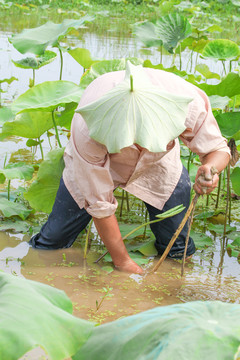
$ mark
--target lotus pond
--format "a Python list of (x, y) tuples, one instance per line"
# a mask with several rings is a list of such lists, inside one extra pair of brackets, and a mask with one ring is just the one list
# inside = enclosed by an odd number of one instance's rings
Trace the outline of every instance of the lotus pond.
[[(237, 155), (240, 147), (240, 115), (239, 34), (232, 29), (231, 33), (223, 26), (234, 18), (222, 19), (210, 15), (206, 24), (207, 5), (192, 9), (190, 2), (184, 2), (168, 14), (159, 15), (157, 22), (148, 21), (133, 25), (126, 22), (126, 30), (117, 26), (117, 19), (103, 20), (110, 15), (103, 12), (94, 16), (88, 14), (86, 9), (78, 13), (63, 11), (52, 13), (45, 8), (37, 14), (32, 10), (21, 8), (10, 10), (3, 1), (0, 5), (0, 16), (3, 20), (5, 11), (8, 16), (7, 23), (2, 20), (0, 36), (0, 122), (2, 129), (0, 136), (0, 200), (1, 223), (0, 228), (0, 267), (3, 271), (47, 284), (65, 291), (72, 301), (76, 316), (101, 324), (159, 306), (198, 300), (217, 300), (240, 304), (240, 166)], [(144, 276), (121, 273), (114, 269), (109, 256), (95, 264), (95, 262), (105, 250), (92, 224), (80, 236), (71, 249), (44, 251), (29, 248), (27, 243), (33, 233), (38, 231), (51, 209), (63, 168), (62, 153), (68, 139), (72, 116), (83, 91), (94, 78), (106, 72), (125, 68), (126, 58), (131, 58), (132, 63), (173, 72), (198, 86), (208, 94), (215, 115), (223, 135), (231, 142), (234, 161), (222, 175), (219, 189), (210, 196), (199, 199), (191, 232), (198, 250), (185, 266), (185, 274), (181, 278), (181, 261), (166, 259), (156, 273), (148, 272), (157, 261), (153, 237), (148, 227), (143, 227), (128, 237), (126, 243), (132, 258), (147, 270)], [(119, 203), (117, 214), (123, 236), (148, 220), (144, 206), (141, 202), (118, 189), (115, 194)], [(182, 145), (181, 151), (182, 161), (188, 170), (193, 183), (199, 162), (198, 158)], [(26, 28), (33, 28), (43, 26), (32, 33), (22, 32)], [(58, 28), (52, 23), (45, 24), (49, 20), (64, 24)], [(239, 5), (236, 5), (235, 17), (239, 19)], [(167, 33), (161, 33), (162, 23)], [(205, 19), (204, 27), (200, 22)]]

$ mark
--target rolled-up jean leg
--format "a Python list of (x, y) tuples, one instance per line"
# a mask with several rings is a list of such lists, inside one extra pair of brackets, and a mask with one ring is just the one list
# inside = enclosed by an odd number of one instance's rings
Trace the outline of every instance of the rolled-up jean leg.
[(51, 214), (49, 215), (48, 220), (41, 228), (40, 232), (32, 237), (29, 243), (31, 245), (35, 248), (44, 249), (50, 249), (67, 248), (71, 246), (79, 234), (88, 224), (92, 217), (87, 213), (85, 209), (80, 209), (78, 205), (72, 197), (65, 185), (63, 179), (61, 179), (59, 187), (54, 204), (52, 210)]
[[(178, 205), (184, 204), (185, 208), (182, 212), (174, 216), (161, 221), (150, 225), (151, 229), (154, 234), (156, 239), (155, 246), (158, 251), (160, 255), (164, 252), (169, 242), (177, 229), (183, 218), (189, 206), (190, 202), (190, 198), (191, 184), (187, 170), (183, 167), (182, 173), (178, 183), (169, 199), (165, 204), (162, 210), (159, 210), (150, 205), (145, 203), (149, 213), (150, 220), (156, 220), (156, 215), (164, 212)], [(185, 246), (185, 240), (187, 235), (188, 227), (188, 221), (176, 240), (169, 253), (167, 257), (175, 258), (179, 259), (183, 257)], [(187, 251), (187, 256), (192, 255), (196, 251), (194, 243), (192, 238), (190, 236)]]

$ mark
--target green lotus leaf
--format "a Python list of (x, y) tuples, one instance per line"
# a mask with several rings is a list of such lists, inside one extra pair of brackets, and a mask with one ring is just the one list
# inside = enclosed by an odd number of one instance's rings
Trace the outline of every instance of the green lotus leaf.
[(233, 60), (239, 57), (240, 53), (240, 49), (236, 43), (230, 40), (224, 39), (217, 39), (211, 41), (207, 44), (203, 50), (202, 54), (205, 58), (209, 58), (217, 60), (222, 60), (224, 61), (229, 60)]
[(171, 53), (173, 53), (173, 49), (177, 47), (180, 42), (191, 34), (192, 30), (190, 24), (186, 18), (177, 13), (173, 13), (165, 16), (156, 21), (156, 33), (157, 37), (163, 41), (163, 45), (165, 49)]
[[(127, 63), (125, 79), (111, 90), (95, 101), (85, 106), (79, 108), (75, 111), (81, 114), (86, 122), (89, 129), (90, 136), (95, 140), (105, 145), (110, 153), (118, 153), (123, 148), (136, 143), (152, 152), (157, 152), (166, 151), (167, 144), (181, 134), (185, 128), (185, 122), (188, 105), (193, 99), (173, 94), (160, 90), (158, 86), (153, 86), (141, 65), (135, 66), (128, 61)], [(133, 90), (131, 87), (131, 78), (133, 82)]]
[(150, 60), (145, 60), (143, 64), (144, 67), (148, 67), (150, 68), (162, 70), (173, 73), (179, 76), (192, 83), (194, 83), (197, 81), (201, 81), (202, 77), (199, 75), (189, 74), (185, 71), (184, 70), (182, 71), (178, 69), (177, 68), (176, 66), (172, 66), (169, 68), (165, 68), (162, 64), (154, 65), (152, 64)]
[(19, 136), (27, 138), (38, 138), (48, 130), (53, 127), (52, 116), (53, 115), (49, 112), (34, 111), (36, 112), (29, 112), (23, 113), (16, 115), (15, 120), (5, 122), (3, 126), (3, 132), (8, 133), (6, 134), (12, 135)]
[(20, 163), (8, 164), (4, 169), (0, 169), (0, 174), (2, 174), (4, 175), (6, 179), (10, 180), (15, 179), (27, 180), (31, 180), (34, 171), (34, 167), (30, 165), (26, 165), (25, 163), (18, 162)]
[(18, 97), (12, 104), (12, 110), (14, 113), (18, 113), (30, 111), (51, 111), (55, 110), (58, 105), (74, 102), (78, 103), (82, 94), (83, 90), (77, 85), (71, 82), (59, 80), (60, 81), (47, 81), (43, 83), (39, 84), (28, 90), (23, 94)]
[(87, 15), (78, 20), (70, 19), (66, 19), (60, 24), (56, 24), (50, 21), (38, 27), (30, 29), (25, 29), (22, 33), (15, 35), (11, 38), (8, 39), (12, 44), (19, 52), (23, 54), (28, 52), (34, 54), (39, 55), (43, 54), (48, 46), (54, 47), (59, 45), (59, 41), (68, 34), (71, 30), (80, 28), (87, 22), (93, 21), (94, 17)]
[(48, 213), (50, 213), (55, 199), (64, 167), (64, 163), (63, 156), (64, 149), (56, 149), (49, 152), (45, 160), (41, 164), (39, 168), (37, 177), (36, 181), (32, 183), (28, 190), (23, 196), (28, 200), (30, 204), (34, 209)]
[(149, 256), (147, 257), (153, 256), (157, 256), (158, 254), (158, 252), (154, 244), (155, 243), (155, 239), (150, 241), (142, 243), (128, 247), (126, 248), (129, 250), (133, 251), (133, 252), (137, 251), (144, 255), (145, 256)]
[(90, 51), (88, 49), (80, 48), (74, 48), (76, 49), (68, 50), (69, 55), (70, 54), (84, 69), (86, 69), (90, 68), (91, 65), (99, 61), (100, 60), (94, 60), (92, 59)]
[(212, 238), (203, 233), (199, 233), (192, 230), (191, 231), (190, 236), (193, 238), (195, 245), (197, 249), (203, 249), (212, 245), (213, 243), (213, 242)]
[(163, 45), (163, 43), (161, 39), (159, 39), (156, 33), (156, 27), (155, 23), (148, 21), (142, 24), (138, 24), (138, 25), (134, 27), (134, 33), (138, 40), (139, 40), (147, 47), (159, 47)]
[(135, 33), (139, 40), (143, 42), (147, 47), (155, 46), (159, 46), (163, 45), (168, 52), (173, 53), (173, 49), (176, 48), (181, 41), (189, 36), (192, 32), (190, 24), (186, 18), (177, 13), (173, 13), (162, 17), (155, 22), (147, 22), (140, 26), (136, 28)]
[(230, 98), (236, 95), (240, 94), (240, 75), (235, 73), (230, 72), (219, 84), (215, 85), (210, 85), (205, 83), (201, 84), (197, 84), (197, 82), (195, 85), (202, 89), (204, 91), (205, 91), (208, 96), (212, 95), (216, 95), (223, 96), (221, 97), (227, 96)]
[(14, 81), (17, 81), (18, 79), (14, 77), (10, 77), (12, 78), (7, 78), (0, 80), (0, 84), (4, 83), (5, 82), (9, 84), (10, 84)]
[(0, 124), (2, 124), (7, 121), (12, 120), (14, 118), (14, 114), (12, 112), (10, 108), (6, 107), (2, 107), (1, 109), (0, 107)]
[(57, 55), (55, 52), (51, 51), (46, 51), (41, 55), (37, 55), (35, 58), (31, 57), (27, 57), (23, 59), (16, 61), (11, 60), (15, 65), (16, 66), (25, 69), (38, 69), (52, 62), (57, 56)]
[(147, 311), (131, 316), (126, 317), (94, 328), (92, 334), (88, 340), (72, 359), (75, 360), (83, 360), (87, 359), (110, 360), (135, 359), (154, 360), (152, 359), (163, 360), (169, 359), (186, 360), (219, 359), (238, 359), (234, 356), (239, 353), (240, 333), (240, 304), (235, 304), (225, 303), (218, 301), (195, 301), (183, 304), (179, 304), (157, 307)]
[(67, 129), (70, 130), (71, 126), (72, 119), (74, 115), (75, 111), (76, 108), (78, 104), (74, 102), (72, 102), (67, 104), (66, 103), (64, 110), (60, 112), (56, 112), (55, 115), (55, 119), (58, 125)]
[(28, 139), (26, 143), (26, 146), (30, 147), (35, 146), (37, 146), (45, 140), (36, 141), (38, 140)]
[(86, 341), (91, 333), (94, 323), (89, 322), (78, 318), (72, 315), (73, 308), (70, 300), (63, 291), (54, 288), (44, 284), (0, 272), (0, 315), (1, 319), (0, 326), (0, 359), (15, 360), (20, 358), (27, 352), (32, 349), (39, 346), (43, 348), (51, 360), (62, 360), (70, 357), (77, 352)]
[(91, 66), (90, 69), (85, 72), (82, 77), (80, 83), (80, 87), (84, 89), (95, 79), (99, 76), (109, 72), (116, 71), (125, 70), (127, 61), (131, 61), (132, 64), (137, 65), (142, 64), (143, 60), (136, 58), (121, 58), (123, 59), (104, 60), (96, 63)]
[(202, 74), (206, 79), (210, 79), (214, 78), (220, 80), (221, 78), (219, 74), (211, 72), (209, 69), (209, 67), (205, 64), (198, 64), (197, 66), (196, 64), (195, 70)]
[(209, 96), (210, 104), (211, 104), (211, 108), (214, 109), (219, 110), (217, 109), (223, 110), (228, 105), (231, 100), (230, 98), (226, 96), (224, 97), (216, 95), (211, 95), (213, 96)]
[(230, 176), (231, 181), (232, 185), (232, 187), (235, 193), (240, 196), (240, 167), (235, 167), (232, 172)]
[(216, 116), (216, 119), (220, 128), (222, 135), (228, 138), (234, 137), (237, 132), (240, 131), (240, 113), (238, 112), (228, 112), (224, 113), (221, 113)]
[[(17, 203), (10, 201), (3, 197), (0, 197), (0, 210), (4, 216), (6, 218), (14, 216), (18, 216), (23, 220), (24, 220), (29, 216), (32, 211), (32, 209), (30, 209), (26, 208), (23, 204)], [(1, 348), (0, 350), (0, 355), (1, 353)], [(1, 335), (0, 337), (1, 339)], [(0, 357), (1, 359), (1, 355)]]

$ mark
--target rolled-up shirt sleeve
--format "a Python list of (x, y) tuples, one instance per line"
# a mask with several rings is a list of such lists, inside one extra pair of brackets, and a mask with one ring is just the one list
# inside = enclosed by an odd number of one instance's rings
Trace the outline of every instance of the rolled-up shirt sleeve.
[[(68, 174), (71, 172), (70, 177), (74, 178), (74, 184), (67, 178), (66, 173), (64, 180), (67, 187), (73, 197), (80, 207), (84, 207), (91, 216), (98, 218), (103, 218), (111, 215), (115, 213), (118, 204), (113, 194), (114, 184), (109, 170), (110, 164), (109, 155), (105, 146), (98, 143), (89, 137), (86, 124), (80, 114), (75, 114), (72, 126), (72, 135), (65, 156), (65, 161)], [(75, 195), (80, 193), (80, 196)]]
[(180, 138), (184, 144), (188, 146), (192, 152), (197, 153), (202, 161), (205, 155), (215, 151), (222, 151), (228, 153), (230, 156), (230, 150), (227, 144), (226, 139), (222, 136), (216, 120), (213, 115), (208, 97), (204, 92), (199, 89), (199, 94), (195, 98), (190, 105), (188, 115), (185, 124), (187, 128), (180, 136)]

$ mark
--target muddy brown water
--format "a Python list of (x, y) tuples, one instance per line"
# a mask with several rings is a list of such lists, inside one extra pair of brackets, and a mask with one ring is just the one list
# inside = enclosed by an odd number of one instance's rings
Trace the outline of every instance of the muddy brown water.
[[(181, 277), (181, 261), (166, 259), (156, 273), (148, 273), (158, 259), (150, 259), (149, 264), (145, 265), (146, 274), (144, 276), (122, 273), (116, 270), (108, 273), (102, 269), (107, 263), (94, 264), (99, 255), (96, 251), (90, 250), (86, 260), (84, 260), (82, 247), (77, 242), (72, 248), (59, 250), (37, 250), (28, 246), (29, 235), (2, 233), (0, 236), (0, 268), (6, 272), (44, 283), (65, 291), (72, 301), (75, 316), (101, 324), (138, 313), (158, 306), (162, 306), (189, 301), (202, 300), (218, 300), (235, 303), (240, 303), (240, 267), (235, 258), (230, 258), (225, 251), (222, 257), (220, 253), (221, 246), (217, 247), (217, 251), (213, 252), (207, 249), (203, 251), (197, 251), (191, 260), (186, 263), (184, 276)], [(38, 348), (31, 351), (19, 360), (42, 360), (48, 358), (42, 349)], [(9, 256), (7, 263), (4, 257), (4, 252), (10, 252), (14, 249), (18, 249), (13, 256)], [(109, 288), (109, 296), (103, 299), (105, 293), (103, 288)], [(101, 304), (98, 310), (96, 303)], [(20, 243), (22, 248), (18, 251)]]

